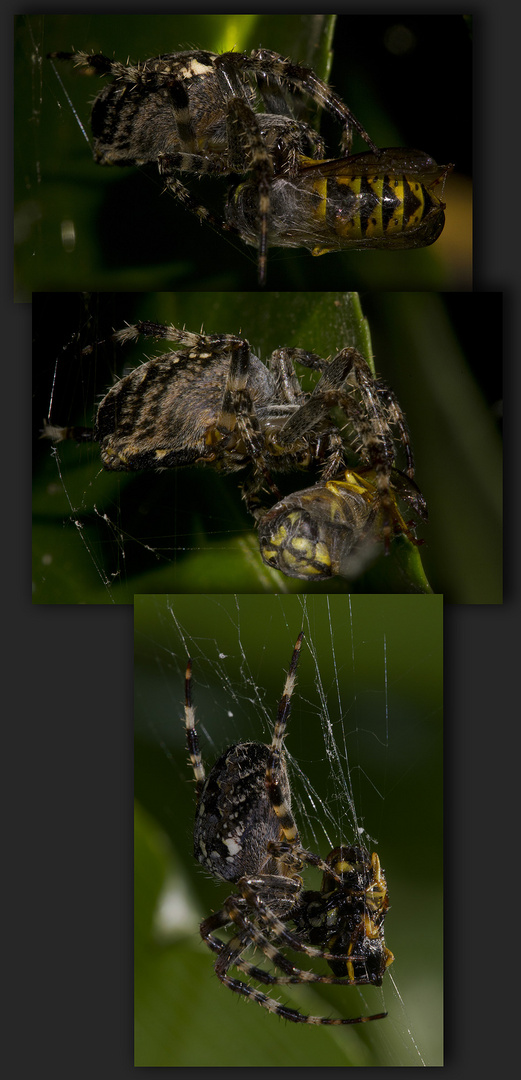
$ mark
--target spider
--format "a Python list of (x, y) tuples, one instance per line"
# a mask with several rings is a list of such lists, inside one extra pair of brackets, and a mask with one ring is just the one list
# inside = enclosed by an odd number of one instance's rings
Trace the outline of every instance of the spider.
[[(333, 160), (320, 160), (300, 157), (297, 168), (288, 175), (282, 173), (274, 177), (271, 184), (267, 244), (275, 246), (308, 248), (315, 256), (335, 250), (355, 250), (378, 249), (398, 250), (428, 246), (439, 238), (445, 223), (444, 205), (433, 188), (445, 179), (452, 166), (441, 166), (421, 151), (397, 148), (381, 150), (378, 154), (364, 153)], [(229, 192), (226, 219), (239, 233), (244, 242), (255, 245), (259, 230), (259, 215), (254, 181), (245, 181)]]
[[(334, 479), (344, 467), (348, 432), (362, 464), (375, 471), (376, 498), (383, 514), (383, 537), (391, 536), (393, 509), (390, 480), (396, 454), (395, 441), (402, 445), (407, 461), (407, 476), (415, 474), (412, 450), (402, 411), (389, 388), (373, 376), (365, 360), (355, 348), (345, 347), (330, 361), (298, 348), (279, 348), (273, 352), (266, 366), (253, 354), (246, 339), (230, 335), (205, 335), (147, 322), (139, 322), (113, 335), (120, 344), (144, 335), (175, 343), (173, 351), (149, 359), (117, 382), (100, 402), (94, 429), (61, 428), (48, 424), (42, 434), (52, 439), (77, 438), (99, 442), (103, 466), (110, 470), (159, 470), (190, 465), (209, 465), (228, 474), (249, 466), (250, 471), (241, 488), (248, 510), (256, 520), (263, 515), (266, 492), (278, 499), (282, 498), (271, 475), (320, 466), (322, 484)], [(294, 369), (295, 362), (322, 374), (311, 394), (303, 391)]]
[[(228, 896), (221, 909), (203, 921), (199, 929), (204, 943), (218, 956), (213, 967), (221, 982), (233, 991), (256, 1002), (269, 1011), (296, 1023), (339, 1025), (360, 1023), (385, 1018), (386, 1012), (346, 1019), (307, 1015), (282, 1004), (249, 983), (228, 974), (233, 968), (266, 987), (308, 983), (380, 986), (386, 969), (395, 959), (384, 943), (384, 921), (389, 902), (386, 881), (377, 855), (360, 846), (338, 846), (324, 859), (303, 847), (291, 808), (291, 794), (285, 759), (284, 743), (303, 632), (297, 638), (277, 713), (271, 745), (249, 742), (232, 745), (220, 756), (206, 778), (197, 735), (191, 690), (192, 664), (188, 661), (185, 684), (185, 724), (187, 743), (196, 783), (197, 804), (194, 832), (194, 857), (216, 877), (235, 884), (237, 890)], [(283, 947), (328, 963), (334, 975), (320, 974), (295, 966), (282, 951)], [(304, 890), (300, 873), (306, 863), (323, 872), (321, 891)], [(281, 975), (255, 966), (244, 957), (249, 948), (260, 951)], [(233, 936), (225, 941), (215, 933), (230, 926)]]
[(278, 174), (293, 175), (299, 156), (324, 157), (324, 142), (311, 125), (299, 118), (304, 98), (329, 111), (342, 125), (341, 152), (349, 154), (354, 128), (376, 154), (378, 149), (342, 100), (311, 69), (265, 49), (256, 49), (250, 55), (232, 52), (216, 54), (202, 50), (161, 55), (135, 64), (124, 64), (99, 54), (54, 52), (48, 58), (71, 61), (88, 72), (112, 76), (112, 82), (103, 88), (94, 101), (91, 117), (95, 161), (110, 165), (141, 165), (155, 161), (168, 189), (189, 211), (218, 228), (235, 231), (233, 223), (219, 220), (194, 200), (177, 174), (249, 175), (254, 186), (259, 225), (256, 240), (258, 249), (259, 283), (265, 284), (267, 239), (271, 179)]
[[(259, 540), (261, 556), (265, 563), (291, 577), (310, 580), (325, 580), (337, 574), (352, 579), (359, 575), (376, 554), (385, 521), (382, 514), (382, 506), (378, 497), (377, 476), (374, 470), (365, 469), (358, 472), (346, 470), (332, 480), (291, 494), (267, 511), (259, 520)], [(427, 519), (425, 500), (411, 478), (407, 478), (393, 468), (389, 490), (390, 508), (389, 524), (394, 535), (405, 535), (415, 546), (421, 543), (412, 532), (413, 522), (405, 522), (398, 507), (398, 499), (408, 502), (416, 516)]]

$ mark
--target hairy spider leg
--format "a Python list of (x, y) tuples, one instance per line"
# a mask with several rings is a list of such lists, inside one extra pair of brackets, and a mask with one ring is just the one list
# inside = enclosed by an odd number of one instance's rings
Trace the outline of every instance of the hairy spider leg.
[[(341, 395), (340, 391), (350, 370), (350, 364), (343, 356), (334, 358), (329, 365), (316, 354), (307, 353), (300, 349), (288, 349), (284, 351), (287, 359), (322, 372), (321, 376), (309, 398), (286, 422), (278, 433), (278, 440), (281, 446), (288, 446), (308, 433), (336, 406), (340, 406), (350, 419), (355, 421), (358, 428), (363, 418), (359, 406), (351, 396)], [(340, 430), (333, 426), (329, 434), (330, 447), (322, 478), (325, 482), (337, 473), (344, 463), (345, 450)]]
[(243, 442), (252, 461), (253, 475), (240, 485), (248, 510), (255, 517), (263, 511), (259, 494), (262, 478), (277, 500), (281, 497), (268, 469), (264, 463), (264, 442), (261, 429), (247, 385), (250, 368), (250, 349), (248, 343), (239, 338), (235, 339), (228, 337), (226, 341), (231, 357), (220, 410), (215, 425), (215, 430), (230, 441), (235, 431)]
[(114, 333), (113, 339), (123, 344), (129, 341), (135, 341), (141, 336), (176, 342), (180, 345), (195, 349), (199, 348), (209, 340), (202, 335), (178, 329), (173, 325), (158, 324), (154, 322), (138, 320), (135, 324), (128, 324), (122, 329)]
[[(210, 917), (201, 924), (201, 935), (209, 947), (218, 954), (214, 969), (221, 982), (232, 990), (259, 1003), (266, 1010), (297, 1023), (340, 1026), (367, 1022), (386, 1018), (386, 1012), (350, 1018), (330, 1018), (307, 1015), (283, 1005), (241, 980), (230, 977), (227, 973), (232, 966), (259, 982), (271, 986), (297, 984), (304, 982), (343, 985), (353, 985), (352, 980), (334, 976), (320, 975), (294, 967), (271, 943), (267, 938), (244, 918), (239, 910), (240, 898), (229, 897), (221, 911)], [(276, 976), (241, 959), (241, 954), (248, 945), (257, 945), (269, 959), (289, 973), (285, 976)], [(241, 927), (241, 932), (226, 943), (212, 936), (211, 931), (231, 924)]]
[(291, 405), (300, 404), (302, 396), (302, 388), (291, 359), (291, 354), (293, 350), (285, 348), (280, 348), (273, 351), (268, 361), (268, 366), (276, 381), (277, 389), (284, 401)]
[(302, 631), (297, 639), (288, 671), (282, 696), (278, 704), (277, 715), (266, 773), (266, 787), (274, 812), (278, 819), (287, 844), (292, 846), (299, 844), (299, 836), (296, 823), (289, 807), (283, 799), (280, 783), (281, 764), (284, 756), (284, 747), (283, 742), (291, 708), (291, 700), (296, 681), (296, 673), (303, 637)]
[(354, 349), (352, 359), (356, 383), (361, 392), (364, 408), (359, 419), (359, 427), (362, 444), (362, 460), (375, 469), (377, 485), (382, 512), (382, 529), (386, 551), (389, 550), (393, 518), (393, 501), (391, 493), (391, 473), (395, 460), (393, 441), (389, 425), (393, 424), (397, 427), (407, 458), (407, 475), (412, 479), (414, 475), (414, 463), (411, 445), (403, 414), (393, 393), (381, 380), (374, 380), (366, 362)]
[[(268, 219), (270, 200), (270, 185), (273, 175), (273, 166), (271, 157), (264, 142), (256, 115), (242, 98), (235, 98), (230, 101), (228, 106), (227, 125), (232, 153), (232, 160), (236, 153), (240, 153), (241, 133), (248, 145), (249, 167), (254, 177), (258, 196), (258, 211), (260, 224), (258, 246), (258, 267), (259, 285), (266, 284), (267, 260)], [(236, 126), (239, 136), (235, 132)]]
[[(240, 884), (242, 898), (255, 910), (261, 921), (275, 938), (284, 942), (295, 951), (301, 952), (308, 956), (325, 960), (342, 961), (364, 960), (364, 956), (357, 956), (355, 952), (351, 951), (344, 956), (331, 953), (307, 944), (289, 930), (286, 925), (270, 908), (263, 898), (262, 893), (276, 896), (276, 884), (282, 892), (287, 892), (287, 879), (266, 875), (264, 879), (250, 880), (243, 879)], [(347, 982), (356, 986), (361, 980), (348, 979)], [(290, 971), (285, 965), (287, 961), (283, 957), (282, 970)], [(234, 918), (237, 925), (242, 926), (241, 922)], [(341, 888), (345, 889), (345, 884), (340, 881)], [(320, 981), (329, 981), (329, 976), (325, 978)], [(226, 901), (223, 909), (228, 910)], [(297, 884), (301, 879), (293, 879)], [(329, 875), (329, 867), (325, 870)]]
[(303, 1014), (296, 1010), (281, 1004), (262, 992), (247, 984), (223, 974), (218, 974), (220, 981), (229, 988), (238, 993), (257, 1002), (268, 1011), (292, 1022), (319, 1025), (339, 1026), (363, 1023), (375, 1020), (383, 1019), (387, 1016), (386, 1012), (349, 1018), (322, 1017)]
[(409, 430), (405, 421), (404, 415), (396, 397), (391, 388), (378, 381), (379, 392), (380, 396), (385, 403), (388, 411), (390, 422), (396, 426), (406, 456), (407, 466), (405, 470), (405, 474), (409, 479), (414, 481), (415, 469), (414, 457), (411, 443)]
[(293, 62), (266, 48), (252, 51), (251, 55), (230, 52), (217, 55), (214, 62), (216, 67), (220, 66), (229, 70), (234, 67), (242, 71), (251, 71), (256, 77), (265, 80), (269, 76), (308, 96), (318, 105), (335, 115), (343, 124), (342, 149), (346, 155), (350, 153), (352, 142), (352, 128), (357, 131), (374, 153), (379, 154), (378, 148), (351, 111), (326, 83), (315, 74), (311, 68)]
[[(330, 985), (370, 985), (369, 975), (366, 980), (318, 973), (297, 967), (280, 952), (273, 943), (241, 910), (242, 905), (237, 905), (237, 897), (231, 896), (225, 900), (222, 911), (208, 918), (201, 926), (201, 933), (205, 941), (207, 931), (231, 924), (238, 927), (242, 934), (226, 943), (231, 946), (237, 942), (241, 943), (230, 962), (221, 953), (214, 969), (227, 970), (232, 964), (250, 975), (259, 970), (241, 959), (239, 964), (235, 958), (249, 945), (256, 947), (277, 967), (284, 972), (285, 976), (272, 975), (262, 970), (262, 981), (271, 985), (288, 985), (302, 982), (319, 983)], [(294, 951), (300, 951), (311, 957), (338, 962), (344, 960), (351, 962), (364, 959), (353, 951), (344, 957), (315, 949), (301, 942), (286, 931), (283, 923), (270, 914), (268, 909), (264, 908), (265, 921), (269, 926), (275, 940), (284, 940)], [(248, 888), (248, 881), (243, 881), (238, 884), (249, 902), (251, 896), (255, 896), (255, 908), (258, 908), (258, 899), (253, 890)]]

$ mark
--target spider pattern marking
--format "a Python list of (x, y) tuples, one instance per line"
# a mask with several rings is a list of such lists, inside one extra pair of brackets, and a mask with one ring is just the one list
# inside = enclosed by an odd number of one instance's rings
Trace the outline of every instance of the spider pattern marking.
[[(299, 348), (276, 348), (266, 365), (253, 353), (247, 340), (239, 336), (198, 334), (149, 322), (139, 322), (113, 335), (121, 343), (146, 336), (174, 343), (174, 350), (149, 359), (117, 382), (100, 402), (94, 429), (67, 429), (49, 425), (44, 432), (49, 438), (90, 438), (99, 443), (104, 468), (119, 471), (150, 469), (155, 470), (190, 465), (207, 465), (227, 473), (250, 468), (241, 490), (249, 511), (257, 521), (265, 511), (266, 496), (282, 498), (271, 475), (319, 467), (322, 484), (332, 481), (346, 466), (346, 450), (355, 450), (361, 465), (375, 471), (375, 497), (382, 515), (382, 533), (387, 547), (395, 519), (391, 477), (399, 447), (405, 453), (407, 477), (414, 476), (413, 454), (403, 412), (390, 389), (373, 374), (358, 350), (347, 346), (329, 361)], [(294, 367), (296, 362), (321, 374), (311, 393), (303, 391)]]
[[(270, 988), (292, 984), (382, 985), (383, 974), (394, 958), (384, 943), (383, 925), (389, 902), (385, 878), (377, 855), (363, 848), (340, 845), (324, 859), (303, 847), (291, 808), (291, 794), (285, 759), (284, 744), (303, 633), (299, 634), (278, 707), (271, 745), (249, 742), (229, 746), (206, 776), (198, 741), (191, 690), (192, 664), (188, 661), (185, 684), (185, 726), (188, 749), (196, 783), (197, 805), (194, 832), (194, 857), (217, 878), (234, 883), (237, 890), (228, 896), (221, 909), (200, 923), (202, 941), (217, 955), (213, 968), (223, 985), (291, 1022), (324, 1025), (355, 1024), (385, 1018), (386, 1012), (347, 1018), (306, 1015), (275, 1000), (265, 992), (228, 973), (233, 967), (253, 981)], [(317, 973), (295, 966), (282, 951), (283, 947), (328, 963), (334, 975)], [(321, 890), (304, 890), (300, 873), (306, 863), (323, 872)], [(249, 949), (258, 950), (282, 976), (256, 966), (244, 957)], [(225, 941), (216, 933), (230, 927), (232, 936)]]
[(267, 49), (258, 49), (249, 54), (230, 52), (218, 54), (202, 50), (161, 55), (135, 64), (118, 62), (100, 54), (54, 52), (48, 58), (69, 61), (90, 73), (113, 77), (94, 100), (91, 116), (95, 161), (109, 165), (139, 165), (155, 162), (168, 190), (189, 210), (216, 227), (241, 234), (231, 223), (214, 217), (206, 207), (197, 203), (177, 174), (247, 175), (255, 189), (259, 223), (257, 238), (260, 283), (265, 284), (267, 240), (271, 181), (275, 175), (295, 173), (300, 157), (324, 157), (324, 142), (311, 125), (300, 117), (306, 100), (331, 113), (342, 124), (341, 152), (348, 155), (355, 129), (375, 153), (378, 149), (345, 104), (313, 70)]

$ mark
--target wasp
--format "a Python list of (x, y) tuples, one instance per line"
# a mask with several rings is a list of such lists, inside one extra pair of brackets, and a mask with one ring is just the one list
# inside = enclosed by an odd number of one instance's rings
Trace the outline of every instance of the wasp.
[(360, 469), (356, 472), (347, 469), (332, 480), (296, 492), (284, 498), (264, 514), (259, 523), (259, 542), (262, 559), (266, 564), (290, 577), (319, 581), (338, 575), (351, 579), (356, 578), (375, 557), (383, 539), (387, 551), (390, 535), (403, 535), (414, 544), (422, 543), (414, 535), (414, 522), (405, 520), (399, 508), (399, 501), (407, 503), (416, 518), (427, 519), (425, 499), (411, 477), (393, 468), (387, 496), (382, 498), (379, 488), (377, 471), (373, 469)]
[[(270, 212), (268, 226), (268, 245), (289, 247), (307, 247), (315, 256), (336, 250), (384, 249), (395, 250), (428, 246), (436, 241), (445, 226), (445, 205), (434, 188), (444, 181), (452, 166), (440, 166), (424, 152), (412, 149), (390, 148), (377, 153), (366, 152), (337, 159), (317, 160), (301, 156), (298, 169), (291, 175), (283, 171), (272, 180), (270, 187)], [(227, 221), (247, 244), (257, 244), (259, 225), (256, 192), (250, 181), (237, 185), (230, 195), (227, 208)]]

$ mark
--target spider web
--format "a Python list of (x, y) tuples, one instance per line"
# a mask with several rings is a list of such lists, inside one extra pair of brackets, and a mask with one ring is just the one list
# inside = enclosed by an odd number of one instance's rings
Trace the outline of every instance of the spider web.
[[(367, 1064), (435, 1064), (441, 1061), (440, 913), (441, 909), (440, 731), (441, 685), (441, 600), (429, 597), (425, 620), (418, 620), (417, 597), (136, 597), (136, 795), (168, 835), (181, 865), (163, 894), (159, 930), (169, 941), (196, 941), (198, 921), (217, 908), (231, 889), (204, 874), (191, 857), (191, 825), (194, 809), (192, 776), (187, 760), (182, 715), (186, 656), (192, 657), (193, 698), (202, 753), (207, 771), (226, 746), (238, 741), (271, 741), (275, 712), (296, 637), (302, 627), (305, 635), (285, 744), (293, 794), (292, 805), (304, 845), (324, 857), (338, 843), (363, 843), (371, 851), (377, 851), (388, 879), (391, 907), (386, 923), (386, 943), (397, 956), (381, 991), (359, 988), (326, 993), (325, 986), (310, 1006), (302, 1007), (301, 987), (282, 998), (301, 1011), (324, 1015), (354, 1015), (388, 1009), (386, 1021), (362, 1026), (376, 1056)], [(216, 986), (215, 1008), (230, 1009), (227, 990)], [(306, 888), (319, 888), (321, 875), (309, 868), (304, 874)], [(427, 971), (418, 965), (421, 954), (430, 957)], [(418, 824), (411, 823), (411, 803), (415, 808)], [(211, 958), (204, 949), (204, 959), (211, 968)]]

